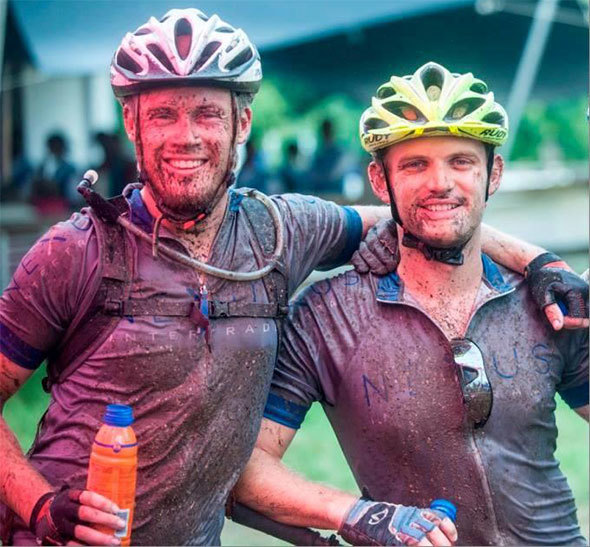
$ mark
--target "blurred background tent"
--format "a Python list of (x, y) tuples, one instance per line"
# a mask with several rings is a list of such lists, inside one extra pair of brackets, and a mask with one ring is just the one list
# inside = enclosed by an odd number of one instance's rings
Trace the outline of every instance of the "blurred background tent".
[[(254, 105), (253, 137), (244, 152), (243, 181), (269, 190), (298, 190), (325, 194), (341, 202), (374, 202), (364, 174), (367, 158), (357, 141), (358, 118), (376, 89), (392, 74), (410, 73), (426, 61), (435, 60), (457, 72), (470, 71), (487, 82), (510, 113), (512, 139), (501, 151), (510, 162), (501, 191), (491, 202), (485, 219), (491, 224), (562, 254), (580, 271), (588, 267), (588, 0), (362, 0), (204, 1), (184, 0), (89, 0), (0, 0), (0, 199), (0, 283), (5, 287), (16, 264), (36, 237), (65, 210), (77, 206), (74, 182), (88, 166), (96, 168), (101, 175), (102, 192), (115, 193), (134, 174), (132, 152), (124, 137), (119, 108), (110, 91), (108, 66), (112, 55), (124, 33), (135, 29), (152, 16), (160, 17), (172, 7), (197, 7), (243, 28), (260, 49), (266, 79)], [(325, 164), (335, 164), (333, 181), (307, 175), (311, 166), (326, 172)], [(38, 203), (39, 188), (53, 199)]]

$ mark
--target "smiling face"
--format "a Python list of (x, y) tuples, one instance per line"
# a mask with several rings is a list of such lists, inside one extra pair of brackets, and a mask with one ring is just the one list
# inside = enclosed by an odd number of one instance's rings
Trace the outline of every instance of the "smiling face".
[[(402, 142), (390, 147), (383, 157), (400, 217), (406, 230), (431, 246), (447, 248), (461, 245), (469, 241), (481, 223), (486, 203), (485, 196), (488, 175), (486, 150), (483, 144), (472, 139), (445, 136), (414, 139)], [(373, 161), (369, 168), (369, 175), (375, 192), (383, 201), (390, 202), (380, 164)], [(502, 157), (496, 154), (490, 180), (489, 195), (493, 194), (499, 186), (503, 165)]]
[[(180, 215), (189, 216), (196, 211), (202, 211), (211, 207), (226, 174), (233, 161), (230, 157), (233, 134), (232, 104), (230, 92), (222, 89), (199, 87), (177, 87), (152, 90), (141, 94), (139, 102), (140, 146), (138, 142), (135, 124), (135, 103), (127, 103), (124, 107), (125, 126), (129, 137), (136, 145), (136, 152), (149, 182), (150, 190), (166, 208)], [(243, 143), (248, 136), (252, 112), (247, 108), (240, 113), (236, 138), (236, 143)]]

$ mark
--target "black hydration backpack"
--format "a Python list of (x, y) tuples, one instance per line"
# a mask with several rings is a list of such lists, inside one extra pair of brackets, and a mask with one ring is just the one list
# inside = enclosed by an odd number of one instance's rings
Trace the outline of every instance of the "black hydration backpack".
[[(101, 201), (108, 205), (110, 214), (102, 214), (100, 201), (93, 202), (91, 207), (83, 209), (82, 213), (90, 217), (94, 225), (98, 246), (100, 270), (94, 290), (89, 291), (58, 346), (48, 357), (47, 377), (43, 379), (43, 389), (49, 393), (53, 384), (62, 382), (109, 337), (122, 317), (148, 315), (175, 317), (190, 317), (200, 304), (190, 297), (184, 302), (172, 301), (162, 297), (139, 301), (129, 299), (131, 287), (134, 258), (133, 236), (113, 219), (113, 206), (120, 215), (128, 210), (128, 202), (124, 196)], [(247, 317), (270, 318), (279, 320), (277, 327), (280, 342), (283, 318), (288, 314), (288, 286), (284, 262), (282, 258), (274, 269), (262, 278), (270, 303), (208, 301), (208, 318), (213, 319), (225, 317)], [(248, 196), (244, 189), (240, 189), (240, 209), (243, 210), (255, 236), (252, 246), (259, 268), (268, 263), (275, 246), (275, 227), (269, 212), (261, 202)]]

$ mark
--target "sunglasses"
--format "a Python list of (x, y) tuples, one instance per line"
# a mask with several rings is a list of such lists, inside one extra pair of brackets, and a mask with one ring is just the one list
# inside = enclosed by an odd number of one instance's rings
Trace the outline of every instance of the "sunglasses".
[(493, 404), (493, 395), (492, 388), (485, 370), (483, 354), (477, 345), (467, 338), (451, 340), (451, 345), (457, 367), (463, 395), (464, 402), (466, 406), (468, 415), (476, 428), (483, 427), (490, 415)]

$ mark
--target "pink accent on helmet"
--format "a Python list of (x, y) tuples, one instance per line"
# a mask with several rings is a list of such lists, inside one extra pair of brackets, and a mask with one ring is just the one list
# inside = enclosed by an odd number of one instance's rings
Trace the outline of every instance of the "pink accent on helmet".
[(196, 8), (170, 10), (160, 21), (152, 17), (134, 32), (125, 35), (111, 62), (111, 82), (115, 95), (119, 97), (136, 94), (143, 90), (165, 85), (212, 85), (229, 89), (237, 92), (254, 93), (259, 89), (262, 73), (259, 53), (243, 31), (233, 27), (215, 15), (208, 17)]

